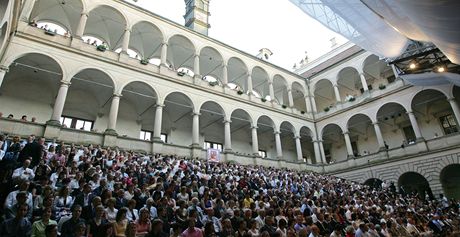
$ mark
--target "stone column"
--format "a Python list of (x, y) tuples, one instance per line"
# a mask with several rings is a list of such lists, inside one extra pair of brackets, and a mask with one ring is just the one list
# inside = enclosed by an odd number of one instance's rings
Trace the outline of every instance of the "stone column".
[(416, 138), (416, 140), (423, 140), (423, 138), (419, 127), (415, 116), (413, 112), (414, 111), (408, 111), (407, 113), (409, 116), (410, 122), (413, 128)]
[(323, 164), (327, 164), (326, 155), (325, 157), (325, 152), (324, 148), (323, 141), (320, 140), (319, 143), (320, 150), (323, 163)]
[(223, 64), (222, 75), (222, 83), (224, 87), (228, 84), (228, 69), (226, 64)]
[[(452, 97), (447, 99), (449, 102), (453, 111), (454, 115), (456, 119), (457, 125), (457, 127), (460, 127), (460, 110), (458, 106), (458, 104), (455, 99), (455, 98)], [(1, 82), (0, 84), (1, 86)]]
[(224, 120), (224, 150), (227, 152), (232, 151), (231, 138), (231, 120)]
[(247, 82), (247, 90), (249, 95), (251, 95), (253, 90), (252, 77), (251, 75), (248, 75)]
[(312, 111), (313, 113), (317, 113), (316, 101), (314, 96), (309, 97), (311, 98), (312, 105), (311, 103), (312, 107)]
[(322, 161), (324, 160), (323, 159), (321, 154), (320, 149), (319, 141), (315, 140), (313, 141), (314, 149), (315, 159), (317, 163), (326, 163)]
[(163, 42), (161, 48), (161, 64), (159, 65), (166, 67), (167, 67), (167, 56), (168, 46), (167, 42)]
[(120, 99), (122, 95), (120, 94), (114, 94), (112, 97), (112, 101), (110, 109), (109, 116), (108, 126), (106, 130), (106, 133), (111, 133), (116, 134), (116, 127), (118, 112), (119, 107)]
[(67, 81), (61, 81), (61, 85), (59, 89), (58, 94), (55, 101), (53, 111), (51, 118), (48, 122), (50, 124), (60, 125), (60, 118), (61, 118), (68, 90), (69, 87), (71, 83)]
[(199, 54), (196, 54), (194, 57), (194, 68), (195, 78), (197, 78), (201, 79), (200, 70), (200, 61)]
[(297, 160), (303, 162), (303, 158), (302, 149), (301, 145), (300, 136), (295, 136), (294, 139), (295, 137), (296, 150), (297, 156)]
[(36, 0), (25, 0), (23, 7), (23, 8), (22, 12), (20, 16), (20, 20), (29, 23), (27, 22), (31, 22), (30, 21), (29, 19), (34, 7)]
[(310, 102), (310, 96), (306, 96), (304, 97), (306, 106), (306, 111), (307, 113), (311, 113), (312, 112), (312, 108)]
[(122, 49), (121, 53), (123, 53), (127, 54), (129, 46), (130, 40), (130, 38), (131, 30), (127, 28), (126, 30), (125, 28), (125, 31), (122, 44)]
[(354, 157), (353, 149), (351, 143), (351, 141), (349, 135), (349, 131), (347, 131), (343, 132), (343, 133), (345, 140), (347, 150), (348, 158), (350, 158)]
[(336, 99), (337, 102), (341, 102), (340, 91), (339, 93), (338, 85), (334, 85), (333, 87)]
[(2, 66), (0, 66), (0, 89), (2, 84), (2, 83), (6, 74), (8, 71), (8, 67)]
[(275, 101), (275, 97), (274, 92), (273, 82), (270, 81), (269, 84), (269, 96), (270, 94), (271, 101)]
[(385, 144), (384, 141), (383, 136), (380, 129), (379, 124), (378, 122), (374, 122), (371, 124), (373, 124), (376, 136), (378, 142), (379, 150), (386, 150)]
[(257, 129), (257, 128), (258, 127), (254, 126), (252, 128), (251, 126), (252, 138), (252, 151), (253, 155), (258, 156), (259, 156), (258, 138)]
[(294, 106), (294, 102), (292, 94), (292, 89), (289, 88), (287, 92), (288, 94), (288, 99), (289, 107), (293, 108)]
[(82, 39), (86, 26), (86, 25), (88, 18), (89, 13), (84, 12), (83, 14), (82, 12), (80, 18), (79, 23), (77, 29), (75, 33), (75, 37), (81, 39)]
[(281, 132), (277, 131), (273, 134), (275, 134), (275, 140), (276, 146), (277, 158), (280, 159), (283, 157), (282, 150), (281, 142), (280, 133)]
[(156, 106), (155, 118), (154, 123), (153, 140), (158, 142), (161, 141), (162, 120), (162, 114), (164, 105), (158, 104)]
[(368, 90), (368, 86), (364, 73), (360, 73), (360, 77), (362, 86), (363, 86), (364, 92), (367, 92)]
[(199, 118), (200, 114), (198, 113), (192, 113), (193, 118), (192, 131), (192, 146), (197, 147), (202, 147), (200, 146), (199, 137)]

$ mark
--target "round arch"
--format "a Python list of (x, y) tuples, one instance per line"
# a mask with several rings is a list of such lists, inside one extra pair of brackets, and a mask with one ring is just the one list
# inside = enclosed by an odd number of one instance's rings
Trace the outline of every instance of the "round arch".
[(339, 99), (342, 101), (348, 101), (352, 98), (355, 98), (363, 92), (364, 92), (358, 70), (352, 67), (346, 67), (342, 69), (338, 72), (337, 79), (337, 84), (340, 94), (341, 98)]
[(253, 90), (257, 91), (260, 95), (261, 98), (266, 98), (264, 97), (269, 96), (269, 77), (267, 72), (262, 68), (258, 66), (255, 66), (252, 70), (251, 75)]
[(149, 22), (145, 21), (140, 21), (135, 23), (131, 29), (129, 47), (135, 51), (139, 52), (141, 59), (145, 59), (148, 60), (154, 58), (161, 58), (161, 47), (164, 41), (164, 36), (161, 30), (155, 25)]
[(29, 19), (39, 22), (43, 21), (53, 23), (61, 26), (72, 33), (76, 33), (82, 12), (85, 12), (86, 7), (85, 5), (85, 1), (78, 0), (66, 1), (64, 5), (59, 1), (36, 0), (33, 10)]
[(277, 74), (273, 78), (273, 86), (275, 99), (279, 104), (289, 106), (288, 92), (287, 87), (287, 82), (285, 78)]
[(368, 186), (374, 189), (377, 189), (378, 190), (382, 188), (382, 185), (383, 181), (377, 178), (369, 178), (371, 179), (367, 179), (363, 184)]
[(209, 76), (210, 76), (214, 77), (217, 81), (221, 81), (223, 73), (223, 63), (224, 61), (220, 52), (214, 48), (210, 47), (211, 46), (206, 46), (200, 50), (200, 74), (201, 74), (203, 78)]
[(192, 41), (186, 37), (182, 35), (177, 34), (172, 36), (168, 39), (168, 48), (167, 59), (175, 70), (183, 67), (187, 68), (194, 69), (194, 59), (196, 52), (196, 48)]
[(323, 141), (324, 151), (327, 164), (328, 163), (338, 161), (342, 161), (347, 159), (347, 150), (345, 145), (345, 141), (342, 128), (338, 125), (332, 123), (325, 125), (321, 131), (321, 137)]
[(297, 134), (295, 127), (289, 122), (287, 121), (283, 121), (280, 125), (280, 133), (282, 152), (283, 150), (283, 156), (284, 160), (295, 161), (297, 161), (297, 153), (296, 146), (295, 137)]
[[(415, 133), (410, 122), (407, 112), (406, 108), (398, 102), (389, 102), (382, 105), (377, 111), (375, 121), (377, 121), (382, 134), (383, 139), (387, 144), (389, 148), (399, 147), (414, 143), (416, 140)], [(384, 138), (391, 138), (392, 139), (386, 139)]]
[(84, 32), (84, 36), (92, 36), (104, 40), (108, 45), (111, 50), (121, 47), (123, 40), (123, 36), (128, 25), (126, 16), (120, 11), (111, 6), (107, 5), (98, 5), (93, 7), (89, 12), (87, 23)]
[(440, 181), (445, 195), (449, 198), (451, 198), (460, 199), (460, 164), (450, 164), (442, 169), (440, 173)]
[(327, 79), (321, 79), (315, 83), (313, 87), (314, 89), (313, 93), (315, 98), (316, 108), (320, 111), (324, 111), (326, 112), (332, 107), (336, 104), (336, 100), (334, 92), (333, 85), (331, 81)]
[(258, 117), (257, 122), (257, 129), (258, 141), (259, 153), (265, 154), (265, 157), (275, 158), (277, 157), (277, 153), (275, 143), (275, 136), (274, 134), (277, 129), (273, 120), (269, 117), (265, 115), (262, 115)]
[[(236, 57), (233, 57), (228, 60), (227, 65), (227, 71), (228, 85), (231, 89), (238, 90), (247, 91), (247, 81), (249, 73), (247, 65), (240, 59)], [(235, 85), (234, 88), (232, 88), (232, 85)]]
[(305, 91), (303, 86), (299, 83), (297, 82), (293, 82), (291, 91), (292, 95), (294, 104), (294, 108), (300, 111), (306, 112), (307, 108), (305, 97)]
[(174, 91), (169, 93), (165, 96), (162, 121), (162, 132), (166, 134), (168, 138), (168, 143), (183, 146), (189, 146), (192, 142), (192, 118), (191, 114), (196, 111), (194, 111), (195, 106), (189, 95), (185, 94), (181, 92)]
[(427, 194), (430, 198), (433, 198), (433, 194), (432, 194), (430, 186), (426, 178), (422, 175), (418, 173), (414, 172), (406, 172), (399, 177), (398, 182), (399, 191), (406, 195), (411, 194), (418, 194), (419, 198), (424, 199)]
[(349, 135), (353, 151), (353, 154), (355, 157), (368, 155), (377, 152), (379, 148), (379, 146), (375, 132), (375, 130), (371, 119), (368, 115), (359, 113), (361, 114), (356, 114), (349, 118), (346, 125)]
[(372, 54), (365, 59), (362, 64), (362, 71), (368, 85), (369, 89), (378, 88), (380, 84), (385, 85), (394, 82), (396, 79), (392, 69), (384, 60), (380, 60), (378, 56)]
[(302, 154), (304, 159), (307, 163), (316, 164), (320, 162), (319, 158), (315, 156), (313, 144), (314, 134), (311, 128), (310, 128), (306, 126), (302, 126), (299, 132), (302, 149)]
[(224, 109), (221, 105), (214, 101), (206, 101), (200, 105), (200, 109), (199, 111), (200, 115), (199, 120), (200, 126), (199, 130), (202, 137), (204, 141), (205, 149), (212, 148), (218, 149), (221, 151), (223, 151), (225, 144), (224, 127), (223, 123), (226, 117)]
[[(232, 111), (230, 116), (231, 124), (231, 131), (232, 149), (237, 153), (248, 153), (248, 151), (252, 151), (252, 137), (251, 128), (253, 125), (253, 120), (250, 114), (245, 110), (239, 108)], [(253, 153), (249, 155), (254, 155)]]

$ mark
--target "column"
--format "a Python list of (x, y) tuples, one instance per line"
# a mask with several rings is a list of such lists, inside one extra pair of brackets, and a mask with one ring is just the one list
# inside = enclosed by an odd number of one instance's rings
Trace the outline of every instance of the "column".
[(201, 79), (200, 70), (200, 63), (199, 54), (198, 54), (194, 56), (194, 69), (195, 77), (197, 77)]
[(360, 77), (362, 86), (363, 86), (364, 92), (367, 92), (368, 91), (368, 87), (366, 79), (364, 75), (364, 73), (360, 73)]
[(312, 112), (312, 108), (311, 103), (309, 97), (311, 96), (306, 96), (304, 97), (306, 106), (306, 111), (307, 113), (311, 113)]
[(407, 113), (409, 116), (410, 121), (414, 131), (416, 138), (416, 140), (423, 139), (421, 132), (419, 127), (415, 116), (413, 112), (414, 111), (408, 111)]
[(252, 137), (252, 151), (253, 155), (258, 156), (259, 156), (258, 139), (257, 128), (258, 127), (255, 126), (251, 127)]
[(383, 137), (380, 129), (379, 124), (378, 122), (373, 122), (374, 128), (376, 136), (378, 142), (379, 150), (384, 150), (386, 149)]
[(224, 150), (226, 151), (230, 151), (232, 150), (231, 139), (231, 120), (224, 120)]
[(88, 13), (85, 13), (85, 12), (81, 14), (79, 23), (77, 29), (75, 33), (75, 37), (81, 39), (82, 39), (88, 18)]
[(20, 19), (23, 21), (28, 23), (30, 21), (29, 19), (35, 4), (36, 0), (26, 0), (24, 3), (24, 4)]
[(294, 107), (294, 103), (292, 94), (292, 90), (289, 88), (287, 92), (288, 94), (288, 99), (289, 107), (292, 107), (290, 108)]
[(130, 35), (131, 31), (130, 29), (125, 29), (125, 31), (122, 44), (122, 49), (121, 53), (123, 53), (127, 54), (129, 46), (130, 39)]
[(153, 139), (155, 141), (161, 141), (162, 120), (162, 114), (164, 105), (160, 104), (157, 104), (156, 107), (154, 124)]
[(313, 113), (317, 113), (316, 101), (314, 96), (309, 97), (311, 98), (311, 102), (312, 110)]
[(0, 66), (0, 89), (2, 84), (2, 83), (6, 74), (8, 71), (8, 67)]
[(223, 75), (222, 73), (222, 82), (223, 86), (226, 86), (228, 83), (228, 69), (226, 64), (224, 63), (222, 67), (223, 70), (222, 71)]
[[(457, 125), (457, 127), (460, 127), (460, 110), (456, 101), (455, 98), (452, 97), (447, 99), (449, 102), (453, 111), (454, 115), (456, 119)], [(1, 79), (0, 81), (0, 86), (1, 84)]]
[(167, 67), (167, 56), (168, 46), (167, 42), (163, 42), (161, 48), (161, 64), (159, 65), (166, 67)]
[(324, 163), (321, 155), (319, 143), (317, 140), (315, 140), (313, 141), (314, 149), (315, 159), (316, 163)]
[(280, 133), (281, 132), (277, 131), (273, 134), (275, 134), (275, 140), (276, 146), (277, 158), (280, 159), (283, 157), (282, 150), (281, 142)]
[(323, 164), (327, 164), (326, 155), (325, 157), (325, 152), (324, 148), (323, 141), (319, 141), (319, 145), (322, 159)]
[(269, 82), (269, 93), (271, 100), (271, 101), (275, 101), (274, 89), (273, 84), (270, 80)]
[(346, 131), (343, 133), (345, 140), (347, 152), (349, 158), (352, 157), (354, 157), (353, 149), (351, 143), (351, 141), (349, 135), (349, 131)]
[(248, 89), (247, 87), (248, 94), (252, 94), (253, 88), (252, 79), (251, 75), (248, 75), (247, 81), (247, 85)]
[(109, 116), (108, 126), (106, 131), (111, 132), (115, 132), (116, 128), (117, 119), (119, 106), (120, 99), (122, 95), (120, 94), (114, 94), (112, 97), (112, 101), (110, 109)]
[(200, 147), (199, 138), (199, 118), (200, 114), (198, 113), (193, 113), (192, 116), (193, 116), (192, 133), (192, 146), (195, 146)]
[(300, 136), (295, 136), (296, 151), (297, 153), (297, 160), (303, 162), (303, 157), (301, 144), (300, 140)]
[(60, 123), (60, 119), (62, 115), (63, 110), (65, 103), (66, 98), (68, 90), (69, 87), (71, 83), (67, 81), (61, 81), (61, 85), (59, 89), (58, 94), (55, 101), (53, 111), (53, 113), (51, 117), (51, 121)]
[(336, 99), (337, 102), (341, 102), (340, 91), (339, 93), (338, 85), (334, 85), (333, 87)]

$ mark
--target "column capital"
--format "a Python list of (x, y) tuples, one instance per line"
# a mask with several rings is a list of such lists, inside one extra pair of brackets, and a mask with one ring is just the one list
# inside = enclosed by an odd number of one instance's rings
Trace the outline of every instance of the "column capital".
[(225, 119), (224, 118), (223, 123), (231, 123), (232, 122), (231, 119)]
[(202, 114), (198, 112), (192, 112), (191, 115), (193, 116), (197, 115), (195, 116), (199, 116)]
[(349, 135), (351, 133), (347, 130), (345, 130), (344, 132), (343, 130), (343, 135)]
[(70, 86), (71, 84), (71, 82), (69, 81), (63, 80), (59, 81), (61, 82), (61, 86)]
[(297, 139), (295, 140), (302, 138), (300, 136), (296, 135), (292, 138)]
[(81, 16), (85, 16), (88, 17), (89, 15), (89, 13), (87, 12), (83, 12), (82, 11)]
[(448, 100), (447, 101), (449, 102), (454, 101), (452, 102), (457, 102), (455, 101), (455, 97), (450, 97), (446, 99)]
[(251, 129), (258, 129), (258, 127), (256, 126), (251, 126)]
[(338, 84), (333, 84), (333, 87), (338, 88)]
[(268, 82), (269, 85), (273, 85), (273, 82), (272, 81), (268, 81)]
[(4, 65), (0, 65), (0, 71), (3, 71), (8, 72), (9, 71), (9, 67)]
[(322, 140), (312, 140), (312, 142), (317, 143), (322, 143), (324, 141)]
[(118, 97), (119, 98), (123, 96), (121, 93), (115, 93), (114, 92), (113, 97)]
[(281, 132), (279, 131), (274, 131), (274, 134), (277, 135), (281, 134)]
[(376, 126), (374, 125), (379, 125), (379, 122), (377, 121), (372, 122), (373, 125)]
[(168, 46), (168, 42), (166, 41), (167, 42), (162, 42), (161, 45), (164, 46), (164, 45)]
[(406, 114), (411, 115), (412, 114), (413, 116), (414, 112), (412, 110), (408, 110), (406, 113)]
[(157, 104), (153, 107), (159, 108), (157, 107), (165, 107), (165, 105), (163, 104)]
[(125, 32), (131, 32), (131, 28), (127, 27), (126, 29), (125, 27)]

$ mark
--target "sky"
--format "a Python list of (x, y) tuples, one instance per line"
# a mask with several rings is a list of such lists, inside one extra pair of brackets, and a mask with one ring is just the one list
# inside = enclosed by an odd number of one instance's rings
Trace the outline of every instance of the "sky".
[[(268, 61), (291, 71), (294, 64), (299, 65), (300, 60), (305, 58), (306, 52), (310, 61), (326, 53), (332, 49), (330, 39), (335, 37), (338, 44), (342, 44), (347, 41), (341, 36), (331, 31), (304, 13), (288, 0), (210, 0), (210, 7), (211, 15), (209, 21), (210, 25), (209, 36), (231, 46), (256, 56), (261, 48), (269, 48), (274, 53)], [(185, 0), (138, 0), (136, 4), (157, 14), (183, 25), (184, 24)]]

